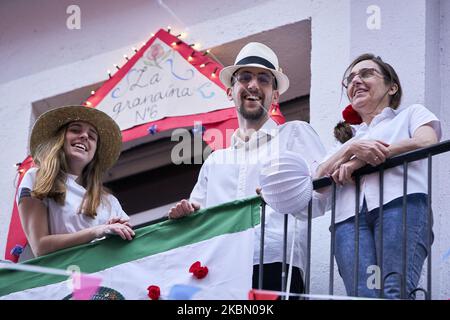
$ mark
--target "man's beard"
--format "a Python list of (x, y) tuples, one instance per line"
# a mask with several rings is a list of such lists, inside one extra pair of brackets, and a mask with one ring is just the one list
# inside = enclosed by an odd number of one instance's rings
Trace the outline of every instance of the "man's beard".
[[(259, 107), (257, 108), (253, 108), (249, 109), (245, 108), (245, 96), (242, 96), (240, 106), (238, 107), (238, 111), (244, 119), (248, 120), (253, 121), (261, 120), (268, 113), (270, 104), (269, 103), (264, 95), (260, 95), (255, 93), (255, 95), (259, 96), (261, 99), (259, 102)], [(265, 106), (268, 105), (267, 107)]]
[(258, 108), (255, 110), (250, 111), (248, 110), (241, 104), (241, 105), (238, 109), (239, 113), (241, 114), (244, 119), (249, 120), (254, 120), (252, 121), (260, 120), (266, 113), (265, 109), (262, 105)]

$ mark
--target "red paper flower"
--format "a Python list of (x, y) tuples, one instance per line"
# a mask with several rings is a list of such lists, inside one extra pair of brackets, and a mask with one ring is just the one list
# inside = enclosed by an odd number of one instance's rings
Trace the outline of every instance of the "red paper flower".
[(148, 292), (148, 297), (153, 300), (158, 300), (160, 296), (160, 290), (159, 286), (152, 285), (147, 288)]
[(192, 264), (189, 270), (190, 273), (194, 273), (192, 274), (198, 279), (203, 279), (208, 273), (208, 268), (205, 266), (202, 267), (200, 262), (198, 261), (196, 261), (196, 262)]
[(350, 104), (343, 110), (342, 114), (343, 118), (347, 123), (355, 125), (357, 124), (361, 124), (362, 123), (362, 119), (358, 113), (354, 110), (351, 104)]
[(159, 58), (164, 54), (164, 50), (162, 46), (159, 44), (153, 44), (150, 48), (149, 52), (147, 53), (147, 57), (151, 60), (155, 60), (155, 61)]

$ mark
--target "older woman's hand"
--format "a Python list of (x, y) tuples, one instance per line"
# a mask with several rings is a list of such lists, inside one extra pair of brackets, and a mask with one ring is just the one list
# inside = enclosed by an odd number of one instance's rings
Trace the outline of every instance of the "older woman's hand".
[(355, 140), (349, 147), (351, 153), (355, 155), (355, 157), (373, 166), (376, 166), (384, 162), (389, 155), (389, 144), (379, 140)]
[(345, 163), (341, 164), (339, 168), (334, 171), (331, 175), (331, 177), (334, 181), (337, 184), (342, 185), (355, 182), (352, 176), (353, 172), (362, 167), (365, 165), (365, 162), (359, 159), (355, 158)]

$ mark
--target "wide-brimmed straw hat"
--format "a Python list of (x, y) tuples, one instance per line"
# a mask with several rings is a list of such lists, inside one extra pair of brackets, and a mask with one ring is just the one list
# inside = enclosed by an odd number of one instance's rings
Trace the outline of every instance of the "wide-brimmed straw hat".
[(96, 128), (99, 138), (99, 144), (97, 148), (98, 159), (103, 172), (115, 164), (120, 154), (122, 145), (122, 140), (120, 128), (114, 120), (107, 114), (97, 109), (80, 105), (71, 105), (62, 107), (47, 111), (39, 116), (33, 127), (30, 139), (30, 147), (31, 155), (34, 157), (38, 146), (56, 135), (59, 129), (66, 124), (76, 121), (81, 121), (86, 122), (92, 125)]
[(280, 94), (284, 93), (289, 87), (289, 79), (280, 69), (277, 56), (269, 47), (261, 43), (251, 42), (242, 48), (235, 61), (234, 65), (226, 67), (222, 69), (219, 76), (222, 83), (227, 87), (231, 87), (232, 85), (231, 78), (238, 69), (245, 67), (256, 67), (265, 69), (271, 72), (275, 77), (277, 81), (277, 88)]

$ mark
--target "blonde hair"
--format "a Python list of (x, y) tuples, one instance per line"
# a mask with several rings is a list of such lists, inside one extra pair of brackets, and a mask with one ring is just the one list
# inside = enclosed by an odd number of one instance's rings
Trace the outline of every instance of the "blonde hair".
[[(51, 198), (60, 205), (64, 205), (66, 193), (66, 183), (68, 167), (64, 150), (65, 135), (67, 130), (68, 124), (59, 129), (56, 135), (44, 143), (40, 144), (36, 149), (33, 159), (38, 167), (34, 188), (31, 193), (33, 197), (40, 199)], [(96, 152), (93, 159), (83, 170), (80, 181), (82, 186), (87, 190), (80, 205), (78, 213), (82, 213), (94, 219), (97, 214), (97, 209), (107, 193), (102, 184), (102, 171), (99, 164), (97, 152)], [(99, 146), (100, 140), (97, 140), (97, 151)]]

